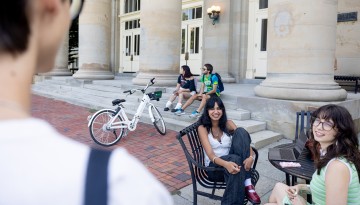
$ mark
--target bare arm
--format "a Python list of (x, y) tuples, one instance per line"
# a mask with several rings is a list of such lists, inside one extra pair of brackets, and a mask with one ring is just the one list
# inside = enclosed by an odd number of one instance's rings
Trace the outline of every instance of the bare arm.
[(204, 83), (202, 82), (200, 88), (199, 93), (200, 97), (204, 91)]
[(201, 143), (207, 155), (212, 162), (227, 169), (229, 173), (234, 174), (238, 173), (240, 170), (240, 166), (233, 162), (227, 161), (226, 161), (215, 155), (210, 143), (208, 139), (208, 132), (206, 128), (202, 125), (201, 124), (198, 128), (198, 132)]
[(235, 131), (237, 127), (233, 121), (231, 120), (227, 120), (226, 126), (228, 130), (230, 133), (231, 134)]
[(329, 205), (347, 204), (347, 199), (348, 189), (350, 178), (350, 172), (347, 166), (343, 163), (337, 160), (333, 160), (328, 166), (326, 171), (325, 180), (326, 204)]
[(175, 93), (180, 89), (180, 85), (181, 84), (177, 83), (174, 93)]
[(207, 92), (207, 95), (214, 94), (216, 93), (218, 84), (213, 84), (213, 89), (211, 91)]

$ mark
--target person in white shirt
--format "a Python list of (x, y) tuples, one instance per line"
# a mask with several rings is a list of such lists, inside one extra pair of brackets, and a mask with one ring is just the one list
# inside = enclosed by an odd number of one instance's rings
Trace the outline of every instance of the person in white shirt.
[[(90, 196), (96, 199), (98, 194), (86, 190), (96, 188), (92, 182), (97, 180), (97, 177), (90, 177), (90, 162), (94, 162), (90, 153), (95, 153), (94, 149), (61, 135), (45, 121), (32, 118), (30, 114), (31, 100), (31, 87), (33, 74), (49, 72), (54, 65), (56, 54), (63, 39), (69, 28), (71, 18), (76, 18), (81, 10), (83, 0), (12, 0), (10, 1), (2, 1), (0, 8), (0, 145), (0, 204), (13, 205), (23, 204), (38, 205), (70, 205), (93, 204), (85, 196)], [(105, 176), (105, 182), (100, 181), (106, 191), (104, 204), (115, 205), (154, 205), (173, 205), (172, 199), (169, 193), (161, 183), (136, 159), (127, 153), (126, 149), (118, 148), (111, 153), (104, 151), (98, 151), (108, 156), (108, 163), (99, 162), (99, 168), (105, 170), (104, 175), (99, 175), (99, 179)]]
[(252, 204), (260, 204), (261, 200), (251, 182), (251, 174), (249, 171), (255, 159), (255, 154), (250, 145), (251, 139), (249, 134), (245, 129), (240, 127), (238, 128), (232, 120), (228, 120), (224, 104), (220, 98), (215, 95), (207, 100), (203, 113), (199, 120), (198, 134), (205, 153), (204, 160), (205, 167), (224, 167), (223, 171), (211, 171), (207, 172), (208, 176), (211, 181), (226, 181), (226, 186), (221, 203), (223, 205), (243, 204), (245, 196)]

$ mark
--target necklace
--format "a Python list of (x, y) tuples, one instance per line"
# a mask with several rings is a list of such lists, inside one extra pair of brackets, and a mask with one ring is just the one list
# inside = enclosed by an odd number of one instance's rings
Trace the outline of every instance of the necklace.
[(221, 132), (220, 128), (219, 131), (215, 134), (212, 128), (211, 127), (211, 132), (213, 136), (213, 138), (217, 140), (221, 145), (222, 143), (220, 134)]

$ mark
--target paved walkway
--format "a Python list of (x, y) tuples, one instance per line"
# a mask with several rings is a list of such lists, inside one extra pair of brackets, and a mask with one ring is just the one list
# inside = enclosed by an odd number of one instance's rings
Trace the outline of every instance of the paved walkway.
[[(192, 183), (186, 159), (180, 146), (176, 138), (176, 132), (168, 129), (166, 135), (160, 135), (152, 125), (146, 124), (140, 122), (136, 130), (128, 133), (128, 135), (115, 145), (106, 149), (113, 149), (121, 146), (126, 148), (129, 152), (140, 160), (167, 188), (171, 193)], [(44, 119), (54, 126), (59, 132), (75, 140), (94, 147), (101, 147), (91, 140), (87, 125), (87, 116), (91, 114), (91, 110), (64, 102), (36, 95), (32, 95), (32, 116), (39, 118)]]

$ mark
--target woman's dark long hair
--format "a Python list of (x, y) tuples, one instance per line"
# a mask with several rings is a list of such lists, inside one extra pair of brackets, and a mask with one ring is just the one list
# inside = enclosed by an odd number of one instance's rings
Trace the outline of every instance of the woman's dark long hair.
[[(357, 136), (352, 118), (350, 114), (346, 108), (337, 105), (329, 104), (321, 107), (312, 113), (311, 126), (310, 137), (314, 139), (313, 131), (313, 123), (316, 118), (327, 120), (332, 120), (335, 126), (336, 127), (332, 128), (337, 130), (335, 137), (334, 143), (327, 147), (326, 154), (323, 158), (320, 158), (320, 153), (316, 148), (320, 147), (319, 142), (314, 140), (314, 145), (312, 148), (315, 154), (314, 159), (316, 164), (316, 168), (318, 169), (317, 173), (320, 174), (321, 168), (325, 167), (330, 160), (337, 157), (342, 157), (346, 158), (349, 162), (354, 164), (359, 175), (360, 177), (360, 160), (359, 142)], [(360, 183), (360, 178), (359, 176), (359, 181)]]
[(208, 131), (209, 133), (212, 126), (212, 122), (208, 110), (215, 107), (215, 104), (216, 102), (220, 109), (222, 109), (223, 113), (220, 119), (219, 120), (219, 126), (222, 131), (228, 134), (230, 134), (229, 133), (226, 127), (227, 119), (226, 112), (224, 104), (220, 98), (216, 96), (212, 96), (211, 98), (207, 100), (203, 113), (199, 120), (199, 123), (205, 127)]
[(186, 78), (190, 78), (192, 75), (193, 77), (193, 75), (189, 67), (190, 66), (184, 65), (180, 67), (184, 70), (184, 72), (183, 77)]

